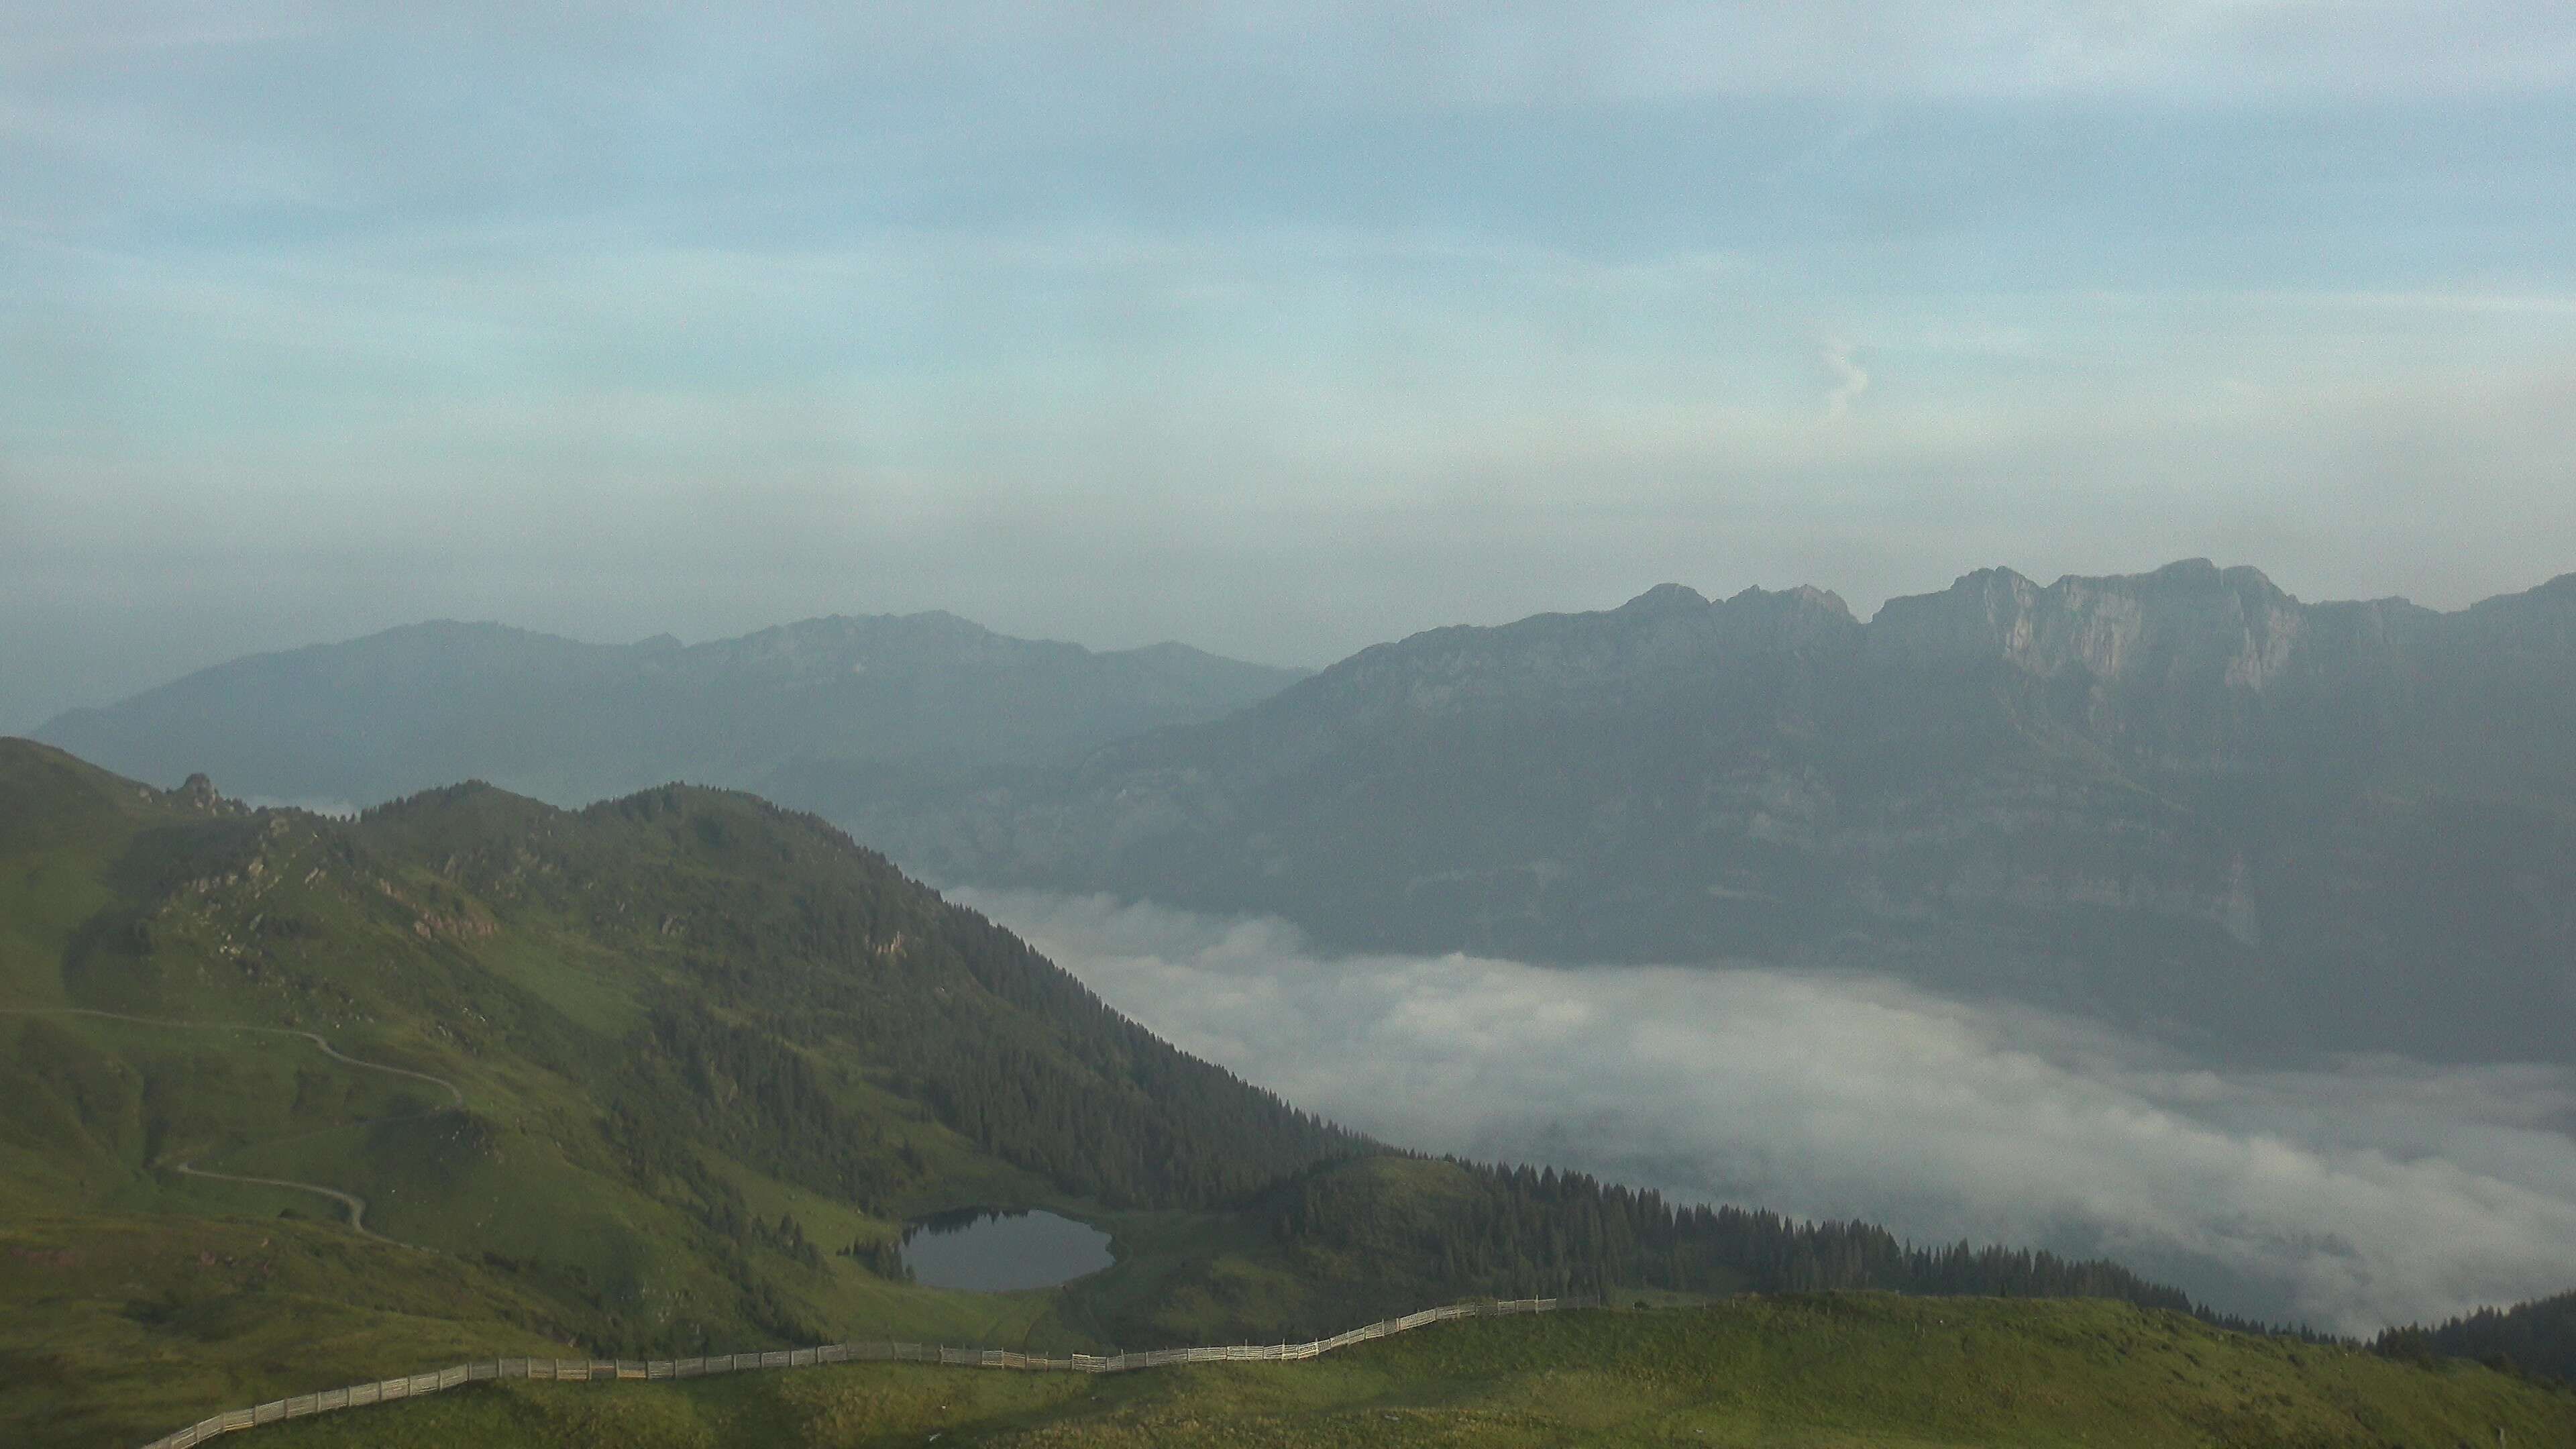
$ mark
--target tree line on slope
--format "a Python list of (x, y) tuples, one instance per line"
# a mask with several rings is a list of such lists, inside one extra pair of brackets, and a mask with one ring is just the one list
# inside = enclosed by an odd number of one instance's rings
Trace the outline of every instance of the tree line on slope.
[(1563, 1293), (1607, 1294), (1625, 1286), (1709, 1293), (1873, 1289), (1915, 1294), (2111, 1298), (2150, 1308), (2196, 1311), (2188, 1296), (2105, 1260), (2071, 1260), (2046, 1251), (1967, 1244), (1915, 1247), (1869, 1222), (1803, 1222), (1766, 1210), (1668, 1202), (1660, 1193), (1548, 1168), (1476, 1164), (1449, 1158), (1412, 1164), (1437, 1174), (1431, 1190), (1407, 1194), (1382, 1176), (1322, 1169), (1301, 1174), (1278, 1194), (1270, 1209), (1273, 1235), (1290, 1249), (1350, 1254), (1467, 1292), (1512, 1296)]
[(2502, 1309), (2489, 1307), (2433, 1325), (2410, 1325), (2386, 1330), (2371, 1345), (2379, 1353), (2403, 1360), (2424, 1361), (2443, 1356), (2475, 1359), (2490, 1366), (2576, 1384), (2576, 1290)]

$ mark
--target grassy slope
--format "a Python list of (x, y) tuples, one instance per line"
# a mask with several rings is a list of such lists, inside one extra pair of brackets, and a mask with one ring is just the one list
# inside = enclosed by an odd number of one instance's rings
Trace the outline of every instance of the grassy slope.
[[(641, 1174), (606, 1130), (605, 1108), (624, 1099), (665, 1120), (675, 1114), (627, 1071), (645, 1001), (679, 999), (712, 1020), (748, 1018), (705, 973), (733, 963), (717, 934), (786, 938), (813, 900), (860, 903), (899, 949), (858, 989), (873, 1009), (910, 1011), (923, 1030), (1005, 1037), (1081, 1082), (1080, 1043), (1045, 1012), (986, 991), (947, 950), (948, 909), (874, 860), (743, 797), (683, 791), (666, 817), (571, 816), (491, 791), (455, 791), (356, 825), (234, 807), (136, 786), (41, 747), (0, 741), (0, 1008), (79, 1006), (170, 1018), (318, 1030), (344, 1053), (454, 1079), (469, 1103), (455, 1112), (434, 1087), (336, 1063), (301, 1038), (46, 1015), (0, 1015), (0, 1275), (0, 1442), (35, 1445), (139, 1438), (236, 1402), (502, 1351), (690, 1352), (875, 1335), (1046, 1348), (1096, 1347), (1117, 1337), (1070, 1294), (960, 1294), (886, 1280), (832, 1248), (892, 1234), (910, 1212), (979, 1202), (1056, 1207), (1110, 1226), (1129, 1261), (1103, 1278), (1169, 1271), (1156, 1258), (1218, 1221), (1201, 1212), (1119, 1213), (980, 1148), (860, 1052), (825, 1036), (796, 1044), (841, 1120), (877, 1134), (901, 1174), (874, 1209), (760, 1169), (720, 1130), (684, 1131), (678, 1152), (762, 1223), (790, 1213), (823, 1254), (818, 1262), (710, 1228), (671, 1179)], [(354, 1238), (315, 1194), (179, 1176), (181, 1161), (214, 1171), (315, 1182), (363, 1195), (383, 1244)], [(267, 1266), (240, 1282), (195, 1266), (199, 1253)], [(682, 923), (646, 909), (666, 899), (702, 913)]]
[(2576, 1443), (2576, 1395), (2456, 1362), (2420, 1368), (2357, 1352), (2225, 1334), (2185, 1317), (2096, 1301), (2018, 1302), (1838, 1296), (1739, 1300), (1701, 1308), (1462, 1322), (1420, 1331), (1307, 1364), (1209, 1366), (1104, 1379), (881, 1365), (742, 1375), (675, 1385), (511, 1385), (261, 1431), (251, 1449), (314, 1449), (357, 1444), (405, 1449), (472, 1443), (487, 1449), (553, 1449), (612, 1442), (630, 1449), (821, 1449), (924, 1442), (1046, 1445), (1083, 1449), (1184, 1443), (1253, 1446), (1652, 1444), (1859, 1446), (2471, 1446)]
[(0, 1444), (135, 1444), (207, 1413), (289, 1391), (382, 1377), (393, 1364), (431, 1364), (509, 1352), (564, 1354), (563, 1309), (503, 1278), (442, 1256), (367, 1243), (338, 1228), (313, 1222), (220, 1220), (183, 1216), (86, 1214), (72, 1217), (10, 1217), (0, 1237)]
[[(0, 1442), (34, 1446), (133, 1442), (220, 1407), (513, 1351), (676, 1352), (880, 1336), (1051, 1349), (1312, 1335), (1420, 1303), (1425, 1285), (1391, 1280), (1379, 1255), (1280, 1247), (1252, 1215), (1104, 1203), (973, 1138), (927, 1095), (920, 1073), (999, 1041), (1039, 1103), (1116, 1102), (1116, 1112), (1034, 1140), (1093, 1143), (1071, 1160), (1163, 1161), (1167, 1145), (1239, 1180), (1276, 1164), (1219, 1142), (1227, 1122), (1174, 1109), (1243, 1090), (1167, 1052), (860, 851), (744, 797), (680, 790), (572, 816), (489, 790), (443, 791), (352, 826), (144, 789), (43, 749), (0, 740), (0, 1007), (62, 1005), (318, 1030), (349, 1054), (455, 1079), (469, 1107), (445, 1110), (435, 1089), (336, 1063), (296, 1038), (144, 1027), (89, 1018), (0, 1016), (0, 1428)], [(1439, 1360), (1410, 1341), (1326, 1365), (1133, 1381), (937, 1380), (937, 1401), (1039, 1413), (1068, 1393), (1116, 1412), (1067, 1433), (1175, 1438), (1190, 1417), (1255, 1415), (1276, 1438), (1369, 1424), (1519, 1424), (1534, 1370)], [(762, 1223), (790, 1213), (821, 1248), (888, 1234), (910, 1212), (980, 1202), (1056, 1207), (1114, 1232), (1120, 1265), (1061, 1294), (959, 1295), (889, 1281), (838, 1255), (814, 1262), (705, 1220), (710, 1189)], [(839, 1123), (873, 1133), (885, 1175), (873, 1206), (763, 1168), (754, 1119), (724, 1116), (757, 1085), (717, 1074), (696, 1097), (635, 1071), (656, 1001), (787, 1044)], [(831, 1417), (862, 1427), (884, 1421), (865, 1377), (731, 1382), (610, 1399), (536, 1388), (419, 1409), (440, 1414), (693, 1414)], [(1455, 1166), (1374, 1158), (1344, 1168), (1392, 1231), (1437, 1220), (1460, 1186)], [(327, 1184), (363, 1195), (386, 1244), (354, 1238), (312, 1194), (179, 1177), (174, 1162)], [(1585, 1351), (1635, 1383), (1599, 1398), (1633, 1410), (1699, 1369), (1656, 1369), (1648, 1330), (1623, 1328)], [(642, 1169), (609, 1129), (618, 1102), (683, 1126), (657, 1166)], [(1477, 1405), (1387, 1422), (1349, 1418), (1387, 1399)], [(790, 978), (821, 1005), (809, 1013), (772, 990)], [(1277, 1129), (1247, 1097), (1235, 1121)]]

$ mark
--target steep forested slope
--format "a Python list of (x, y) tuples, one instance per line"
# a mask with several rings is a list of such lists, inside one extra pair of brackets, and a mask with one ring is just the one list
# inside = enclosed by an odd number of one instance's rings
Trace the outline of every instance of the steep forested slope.
[(1799, 1222), (1759, 1209), (1673, 1204), (1657, 1194), (1554, 1169), (1379, 1154), (1319, 1164), (1265, 1194), (1255, 1207), (1272, 1251), (1178, 1265), (1158, 1282), (1154, 1301), (1136, 1306), (1133, 1317), (1175, 1342), (1222, 1338), (1227, 1325), (1242, 1325), (1263, 1342), (1315, 1337), (1357, 1317), (1394, 1316), (1416, 1305), (1470, 1295), (1510, 1298), (1565, 1294), (1612, 1299), (1641, 1292), (1694, 1298), (1738, 1293), (1876, 1290), (1929, 1296), (2092, 1297), (2193, 1314), (2225, 1324), (2175, 1289), (2145, 1280), (2114, 1263), (1994, 1246), (1908, 1244), (1866, 1222)]
[(2473, 1359), (2576, 1385), (2576, 1291), (2504, 1308), (2488, 1308), (2435, 1325), (2398, 1328), (2383, 1334), (2375, 1346), (2384, 1353), (2410, 1359), (2445, 1356)]

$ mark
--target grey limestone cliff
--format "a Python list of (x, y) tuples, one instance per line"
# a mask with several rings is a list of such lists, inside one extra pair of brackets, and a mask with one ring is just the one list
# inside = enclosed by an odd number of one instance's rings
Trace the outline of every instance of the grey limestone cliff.
[(861, 810), (850, 824), (938, 878), (1114, 893), (1207, 910), (1277, 912), (1331, 948), (1487, 952), (1565, 962), (1770, 960), (1894, 970), (1941, 987), (2042, 1001), (2250, 1051), (2393, 1050), (2448, 1057), (2569, 1056), (2576, 1017), (2576, 576), (2450, 614), (2395, 601), (2303, 604), (2253, 570), (2186, 561), (2147, 574), (2038, 583), (2002, 568), (1972, 573), (1942, 593), (1891, 601), (1865, 624), (1827, 592), (1749, 590), (1716, 602), (1668, 584), (1613, 610), (1435, 631), (1365, 651), (1225, 720), (1102, 747), (1074, 767)]

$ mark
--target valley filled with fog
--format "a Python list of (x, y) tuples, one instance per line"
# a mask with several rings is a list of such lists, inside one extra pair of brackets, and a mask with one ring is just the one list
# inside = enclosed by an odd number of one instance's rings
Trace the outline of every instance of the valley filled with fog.
[(2576, 2), (1690, 3), (392, 6), (285, 0), (23, 0), (0, 17), (0, 1449), (186, 1449), (245, 1428), (256, 1449), (1263, 1445), (2576, 1446), (2576, 145)]
[(1997, 1240), (2114, 1257), (2225, 1310), (2357, 1334), (2552, 1290), (2576, 1256), (2576, 1073), (2548, 1065), (2435, 1066), (2384, 1056), (2300, 1071), (2215, 1069), (2161, 1045), (2030, 1008), (1951, 1001), (1883, 978), (1731, 966), (1554, 968), (1464, 955), (1324, 957), (1278, 919), (1210, 917), (1097, 897), (966, 889), (949, 894), (1025, 936), (1108, 1001), (1164, 1037), (1312, 1110), (1407, 1148), (1582, 1169), (1690, 1199), (1757, 1204), (1816, 1218), (1871, 1218), (1916, 1241)]

